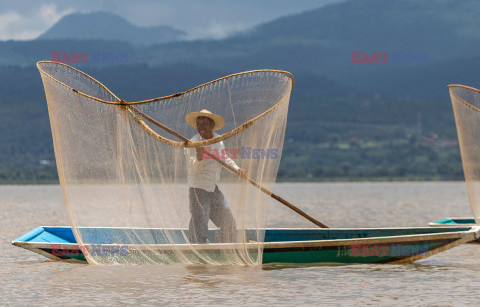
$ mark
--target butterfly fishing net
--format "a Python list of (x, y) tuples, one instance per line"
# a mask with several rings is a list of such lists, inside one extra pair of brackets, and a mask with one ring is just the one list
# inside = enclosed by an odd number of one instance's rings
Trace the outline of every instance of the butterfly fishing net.
[[(89, 263), (136, 263), (261, 264), (268, 208), (271, 198), (265, 190), (273, 190), (282, 151), (290, 94), (294, 81), (288, 72), (267, 70), (251, 71), (224, 77), (179, 94), (143, 101), (125, 102), (92, 77), (65, 64), (42, 61), (37, 64), (44, 85), (48, 106), (59, 178), (67, 210), (75, 237), (79, 246)], [(204, 123), (214, 128), (212, 136), (205, 136)]]
[(449, 90), (454, 112), (464, 172), (470, 205), (477, 224), (480, 224), (480, 92), (476, 89), (460, 85), (449, 85)]

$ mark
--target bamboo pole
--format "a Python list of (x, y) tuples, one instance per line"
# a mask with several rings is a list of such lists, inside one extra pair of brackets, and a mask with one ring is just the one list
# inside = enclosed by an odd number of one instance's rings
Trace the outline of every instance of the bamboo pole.
[[(330, 228), (324, 224), (306, 213), (305, 212), (286, 200), (267, 189), (262, 186), (257, 182), (246, 175), (238, 171), (223, 161), (219, 159), (209, 152), (203, 151), (206, 154), (212, 158), (219, 163), (228, 170), (234, 173), (241, 178), (246, 180), (263, 192), (271, 197), (289, 208), (308, 220), (318, 226), (322, 228)], [(138, 114), (153, 124), (177, 137), (187, 143), (191, 142), (189, 139), (179, 133), (160, 123), (131, 105), (127, 105), (127, 108), (131, 108), (134, 112)]]

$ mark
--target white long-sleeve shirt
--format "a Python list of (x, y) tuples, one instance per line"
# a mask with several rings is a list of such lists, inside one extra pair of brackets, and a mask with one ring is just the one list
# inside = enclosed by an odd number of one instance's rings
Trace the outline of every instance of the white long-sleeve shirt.
[[(209, 192), (213, 192), (217, 183), (220, 178), (220, 174), (222, 166), (212, 158), (204, 158), (200, 161), (197, 160), (196, 153), (196, 148), (186, 148), (184, 151), (186, 156), (187, 162), (188, 183), (190, 187), (202, 189)], [(220, 154), (225, 147), (223, 141), (215, 143), (204, 147), (210, 147), (211, 150), (217, 150)], [(239, 168), (235, 162), (228, 156), (224, 159), (221, 154), (222, 160), (229, 165), (238, 170)], [(206, 140), (197, 134), (189, 141), (196, 142)], [(218, 137), (218, 133), (213, 133), (213, 137)]]

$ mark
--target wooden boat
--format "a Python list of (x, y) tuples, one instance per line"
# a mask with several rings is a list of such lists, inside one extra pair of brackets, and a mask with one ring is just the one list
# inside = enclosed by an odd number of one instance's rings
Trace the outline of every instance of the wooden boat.
[(429, 225), (435, 227), (456, 227), (460, 226), (461, 227), (472, 226), (476, 225), (475, 219), (472, 217), (447, 217), (447, 218), (433, 222), (430, 222)]
[[(374, 228), (346, 229), (323, 229), (319, 228), (311, 229), (267, 229), (264, 243), (255, 242), (245, 243), (256, 249), (260, 243), (264, 246), (263, 263), (292, 263), (296, 264), (305, 263), (409, 263), (436, 254), (461, 244), (476, 240), (480, 237), (480, 226), (467, 227)], [(90, 238), (104, 238), (93, 244), (79, 248), (72, 231), (71, 227), (43, 226), (35, 229), (14, 240), (12, 244), (35, 252), (54, 260), (81, 262), (86, 261), (81, 249), (88, 248), (92, 254), (111, 256), (115, 252), (115, 256), (130, 257), (140, 250), (144, 249), (154, 250), (158, 253), (168, 254), (172, 249), (172, 245), (155, 242), (144, 242), (145, 244), (123, 244), (117, 240), (123, 236), (129, 236), (128, 231), (135, 232), (135, 236), (143, 236), (142, 241), (151, 240), (160, 229), (146, 229), (104, 228), (81, 228), (81, 232), (88, 233)], [(221, 244), (203, 244), (199, 247), (212, 252), (219, 248)], [(189, 248), (184, 242), (179, 242), (174, 248)]]

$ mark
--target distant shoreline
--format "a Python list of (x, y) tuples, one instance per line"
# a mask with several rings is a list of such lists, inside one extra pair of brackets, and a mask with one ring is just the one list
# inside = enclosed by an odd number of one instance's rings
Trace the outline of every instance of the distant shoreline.
[(309, 178), (304, 180), (297, 178), (295, 178), (293, 182), (287, 179), (277, 179), (276, 183), (288, 183), (292, 182), (299, 183), (304, 183), (327, 182), (418, 182), (441, 181), (464, 181), (464, 178), (441, 176), (410, 176), (406, 177), (362, 177), (358, 178), (340, 177), (318, 178), (313, 179)]
[[(277, 178), (276, 183), (324, 183), (333, 182), (337, 183), (346, 182), (344, 183), (353, 182), (430, 182), (434, 181), (439, 182), (456, 181), (460, 182), (465, 180), (462, 178), (442, 177), (432, 176), (428, 177), (414, 176), (407, 177), (373, 177), (351, 178), (345, 178), (347, 177), (339, 178), (314, 178), (316, 179), (308, 178), (303, 179), (299, 178), (289, 179), (281, 178)], [(14, 180), (10, 181), (6, 180), (4, 181), (0, 181), (0, 185), (4, 186), (11, 185), (58, 185), (60, 184), (58, 180), (26, 180), (16, 181)]]

